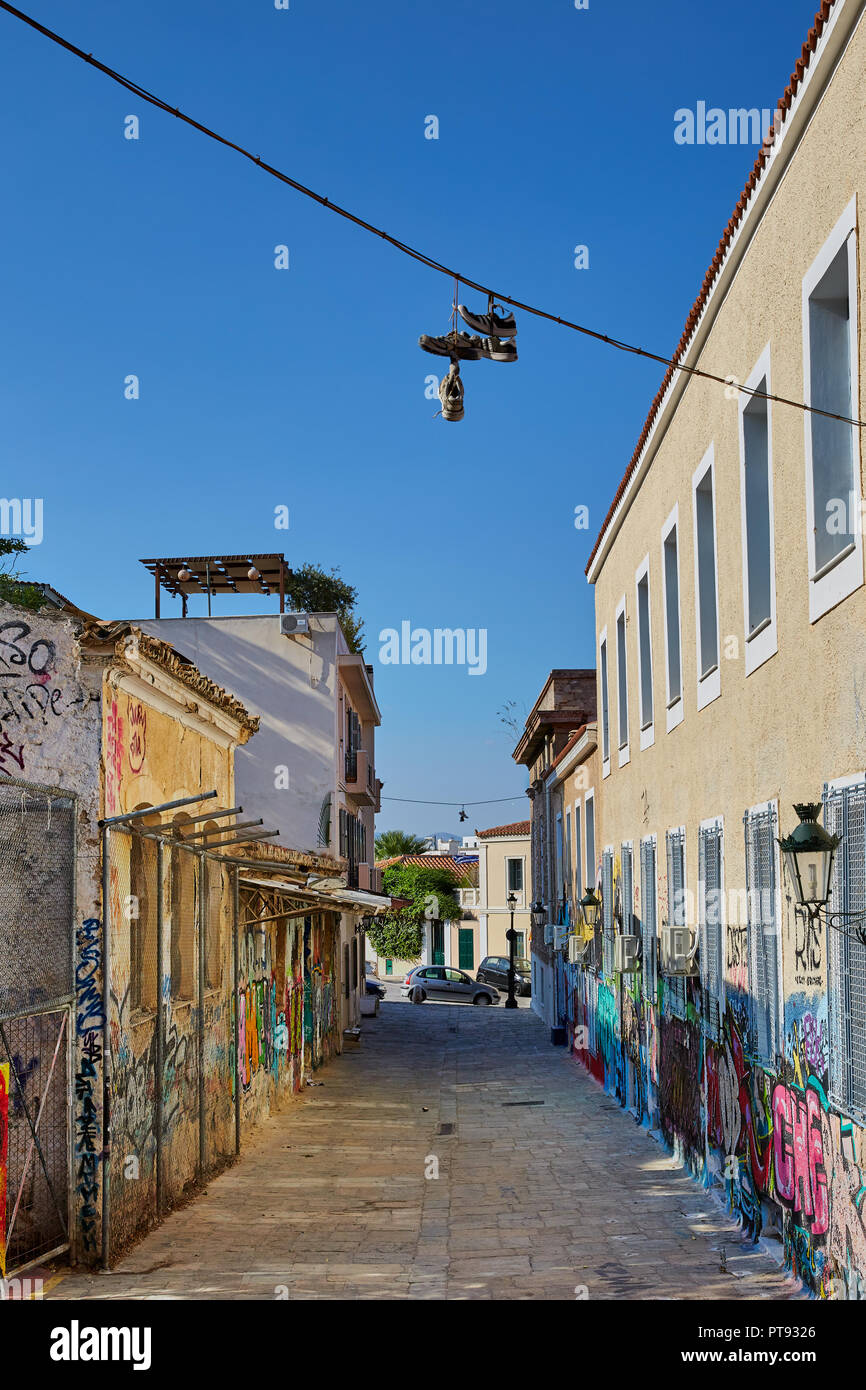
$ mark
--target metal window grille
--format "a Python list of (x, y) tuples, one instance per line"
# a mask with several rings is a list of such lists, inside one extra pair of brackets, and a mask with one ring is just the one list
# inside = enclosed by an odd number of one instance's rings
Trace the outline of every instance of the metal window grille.
[(656, 897), (656, 845), (654, 840), (645, 838), (640, 847), (641, 893), (641, 924), (644, 996), (649, 1000), (653, 1000), (656, 994), (657, 942)]
[[(828, 980), (830, 1037), (830, 1101), (860, 1121), (866, 1120), (866, 947), (853, 935), (830, 927)], [(866, 908), (866, 783), (862, 782), (840, 789), (824, 789), (824, 819), (827, 830), (843, 837), (835, 861), (829, 908), (831, 912), (860, 912)]]
[(602, 967), (604, 975), (610, 975), (613, 971), (613, 945), (614, 923), (613, 900), (613, 850), (605, 850), (602, 857), (603, 932), (603, 946)]
[(722, 1005), (722, 904), (721, 900), (722, 826), (718, 823), (700, 828), (698, 847), (698, 896), (701, 979), (703, 994), (703, 1019), (707, 1034), (717, 1040), (720, 1036)]
[(761, 811), (747, 812), (744, 818), (746, 847), (746, 879), (748, 914), (748, 951), (751, 1005), (751, 1044), (757, 1058), (772, 1066), (781, 1048), (781, 1004), (779, 978), (779, 933), (776, 898), (776, 854), (777, 814), (774, 806)]
[[(668, 881), (668, 912), (671, 925), (686, 925), (686, 915), (684, 833), (682, 829), (668, 831), (666, 835), (666, 850)], [(680, 1017), (685, 1017), (687, 1009), (686, 980), (681, 977), (673, 977), (667, 981), (669, 1003), (671, 1012)]]

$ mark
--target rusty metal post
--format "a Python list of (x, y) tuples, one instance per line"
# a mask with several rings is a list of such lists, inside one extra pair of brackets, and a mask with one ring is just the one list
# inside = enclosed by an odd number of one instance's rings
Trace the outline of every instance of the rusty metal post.
[(155, 566), (155, 619), (160, 619), (160, 584), (161, 568), (158, 562)]

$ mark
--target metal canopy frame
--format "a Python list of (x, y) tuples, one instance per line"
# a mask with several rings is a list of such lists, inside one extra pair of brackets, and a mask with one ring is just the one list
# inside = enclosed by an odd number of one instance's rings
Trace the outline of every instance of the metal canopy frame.
[[(155, 583), (155, 619), (159, 619), (161, 590), (175, 597), (181, 597), (184, 617), (187, 611), (187, 600), (190, 594), (207, 594), (209, 617), (211, 595), (259, 593), (267, 597), (279, 593), (281, 614), (285, 611), (285, 585), (291, 572), (282, 553), (255, 553), (249, 554), (149, 558), (140, 561), (153, 575)], [(181, 581), (179, 573), (187, 570), (191, 578)], [(255, 577), (250, 578), (250, 570), (256, 570)]]

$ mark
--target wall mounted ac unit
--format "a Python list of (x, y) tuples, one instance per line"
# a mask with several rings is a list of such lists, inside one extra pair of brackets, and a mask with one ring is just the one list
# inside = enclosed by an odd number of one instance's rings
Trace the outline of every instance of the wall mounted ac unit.
[(640, 970), (641, 941), (638, 935), (621, 934), (614, 937), (614, 971), (622, 973), (636, 973)]
[(280, 634), (289, 637), (299, 635), (308, 635), (310, 630), (308, 613), (285, 613), (280, 615)]
[(568, 942), (568, 960), (570, 964), (581, 965), (587, 964), (591, 956), (592, 944), (592, 938), (586, 939), (580, 936), (572, 935)]
[(663, 926), (661, 930), (661, 970), (663, 975), (678, 977), (690, 977), (697, 976), (699, 972), (697, 957), (697, 933), (687, 926)]

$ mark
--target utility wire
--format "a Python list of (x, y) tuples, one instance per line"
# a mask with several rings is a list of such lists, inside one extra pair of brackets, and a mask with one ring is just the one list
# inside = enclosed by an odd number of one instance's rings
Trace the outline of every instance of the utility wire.
[(433, 801), (391, 797), (381, 797), (381, 800), (400, 802), (409, 804), (432, 805), (455, 807), (478, 806), (492, 804), (499, 804), (516, 800), (523, 800), (525, 793), (511, 797), (481, 801)]
[(653, 361), (683, 373), (718, 383), (749, 396), (763, 399), (842, 422), (860, 429), (866, 427), (864, 422), (775, 394), (743, 386), (733, 380), (697, 367), (686, 366), (678, 361), (628, 343), (520, 301), (471, 279), (377, 227), (263, 161), (259, 156), (203, 124), (116, 71), (4, 0), (0, 0), (0, 8), (95, 68), (144, 101), (179, 119), (213, 140), (241, 154), (267, 173), (311, 199), (385, 241), (406, 255), (469, 288), (522, 311), (565, 327), (622, 351)]

